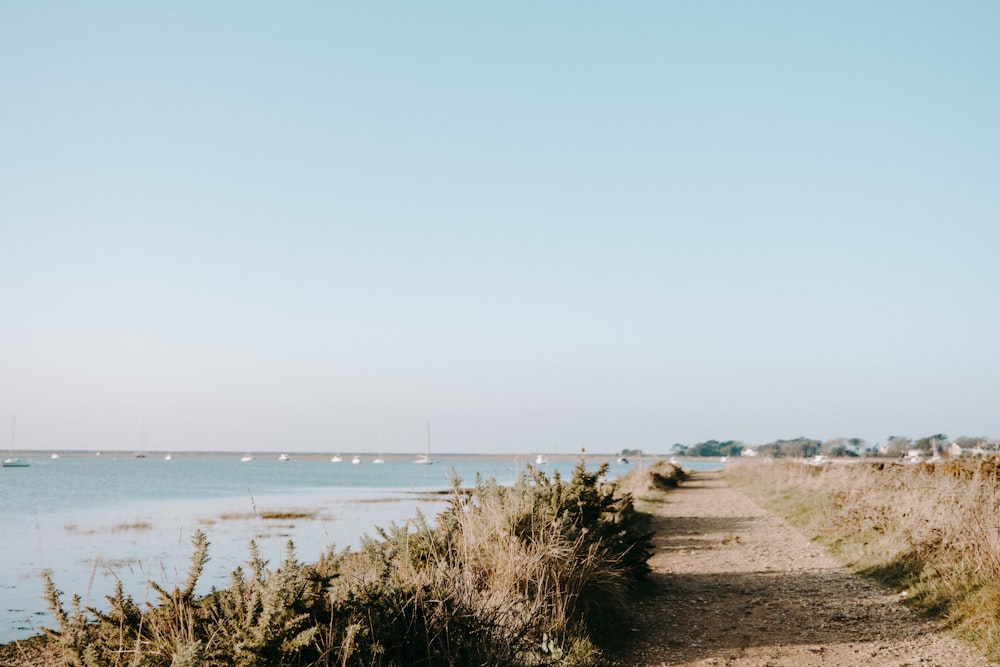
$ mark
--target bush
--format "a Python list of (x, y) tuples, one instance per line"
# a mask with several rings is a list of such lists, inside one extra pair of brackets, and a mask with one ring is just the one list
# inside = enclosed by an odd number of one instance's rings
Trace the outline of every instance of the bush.
[(83, 607), (75, 595), (67, 612), (50, 577), (46, 574), (47, 598), (60, 629), (46, 631), (59, 642), (69, 664), (85, 667), (132, 665), (151, 667), (283, 665), (398, 666), (421, 665), (451, 667), (489, 664), (580, 667), (601, 664), (599, 647), (615, 640), (626, 615), (626, 591), (647, 573), (651, 544), (645, 516), (636, 512), (630, 496), (601, 481), (608, 467), (589, 474), (581, 461), (568, 482), (555, 473), (551, 479), (532, 467), (510, 488), (480, 479), (467, 491), (455, 477), (449, 505), (432, 526), (420, 513), (404, 526), (393, 525), (364, 540), (359, 552), (337, 552), (331, 547), (314, 565), (299, 564), (290, 542), (280, 567), (270, 571), (253, 541), (246, 567), (233, 572), (231, 586), (198, 599), (192, 594), (208, 557), (208, 539), (199, 531), (194, 534), (191, 564), (185, 586), (169, 590), (151, 582), (159, 603), (137, 606), (119, 587), (109, 600), (109, 612)]

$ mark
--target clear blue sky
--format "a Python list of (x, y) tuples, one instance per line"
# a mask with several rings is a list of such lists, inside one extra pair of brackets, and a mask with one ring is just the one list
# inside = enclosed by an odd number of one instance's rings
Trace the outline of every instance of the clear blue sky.
[(17, 445), (36, 449), (241, 449), (419, 452), (427, 419), (439, 451), (499, 452), (652, 450), (714, 438), (760, 443), (789, 437), (999, 436), (1000, 294), (1000, 4), (993, 2), (527, 2), (483, 3), (31, 2), (0, 3), (0, 423), (17, 416)]

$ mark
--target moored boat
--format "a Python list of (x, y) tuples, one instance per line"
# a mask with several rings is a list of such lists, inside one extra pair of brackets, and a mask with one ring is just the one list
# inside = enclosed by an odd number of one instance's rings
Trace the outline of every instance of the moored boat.
[(21, 458), (14, 455), (14, 451), (16, 427), (16, 415), (12, 418), (11, 439), (11, 456), (0, 461), (0, 466), (7, 468), (18, 468), (29, 467), (31, 464), (30, 460)]
[(425, 452), (419, 456), (413, 463), (424, 465), (432, 464), (436, 462), (430, 457), (430, 432), (429, 423), (428, 421), (426, 431), (425, 448)]

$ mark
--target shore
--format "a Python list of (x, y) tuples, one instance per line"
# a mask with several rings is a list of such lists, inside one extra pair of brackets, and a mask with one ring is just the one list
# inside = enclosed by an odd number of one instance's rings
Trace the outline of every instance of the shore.
[[(27, 640), (18, 642), (12, 642), (0, 648), (0, 665), (51, 665), (61, 664), (58, 658), (45, 644), (39, 637), (34, 637)], [(661, 525), (662, 516), (657, 512), (657, 521), (658, 541), (673, 539), (671, 533), (672, 528), (668, 523)], [(680, 496), (670, 495), (663, 507), (667, 507)], [(695, 481), (691, 483), (696, 485), (700, 482)], [(653, 564), (655, 568), (655, 558)]]

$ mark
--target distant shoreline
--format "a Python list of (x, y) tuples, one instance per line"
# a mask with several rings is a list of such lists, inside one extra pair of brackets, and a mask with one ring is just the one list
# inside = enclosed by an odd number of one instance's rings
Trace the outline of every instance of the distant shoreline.
[[(168, 455), (174, 458), (239, 458), (249, 452), (238, 450), (200, 451), (166, 450), (59, 450), (16, 450), (13, 455), (47, 461), (55, 453), (60, 458), (139, 458), (162, 459)], [(379, 457), (387, 461), (414, 461), (420, 452), (391, 453), (374, 451), (331, 450), (323, 452), (297, 452), (292, 450), (250, 451), (254, 459), (277, 459), (282, 453), (294, 460), (321, 460), (328, 461), (335, 453), (344, 458), (344, 463), (350, 463), (350, 457), (359, 456), (364, 460)], [(442, 453), (434, 453), (432, 457), (441, 462), (469, 460), (507, 460), (516, 459), (533, 464), (537, 452), (515, 454), (497, 453)], [(564, 454), (544, 452), (549, 461), (562, 461), (583, 459), (589, 461), (615, 460), (621, 453), (581, 453)], [(633, 457), (637, 460), (655, 460), (669, 458), (669, 454)], [(717, 457), (675, 457), (679, 460), (716, 460)]]

